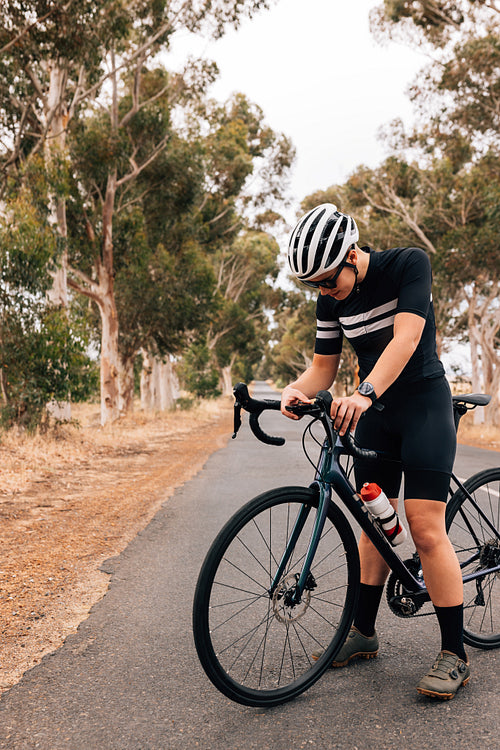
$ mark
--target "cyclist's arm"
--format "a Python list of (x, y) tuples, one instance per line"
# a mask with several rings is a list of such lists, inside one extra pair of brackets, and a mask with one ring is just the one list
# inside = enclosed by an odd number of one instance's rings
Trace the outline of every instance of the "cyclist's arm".
[(281, 404), (281, 410), (284, 415), (293, 419), (298, 419), (297, 416), (287, 411), (286, 406), (295, 404), (300, 401), (310, 403), (312, 398), (321, 390), (325, 390), (329, 389), (334, 381), (338, 370), (340, 359), (340, 354), (330, 355), (326, 355), (314, 354), (312, 364), (305, 372), (301, 374), (297, 380), (285, 387), (282, 393)]
[(393, 338), (385, 348), (371, 372), (366, 378), (374, 387), (376, 395), (380, 397), (399, 376), (415, 351), (420, 341), (425, 325), (425, 319), (419, 315), (406, 312), (396, 314), (394, 321), (394, 333)]
[[(396, 314), (394, 321), (394, 332), (393, 337), (380, 356), (372, 370), (365, 379), (373, 385), (376, 395), (380, 397), (399, 376), (418, 346), (425, 326), (425, 319), (417, 314), (403, 312)], [(333, 399), (331, 412), (335, 428), (340, 430), (340, 434), (345, 434), (349, 425), (354, 430), (360, 417), (371, 405), (371, 400), (357, 391), (352, 396)]]

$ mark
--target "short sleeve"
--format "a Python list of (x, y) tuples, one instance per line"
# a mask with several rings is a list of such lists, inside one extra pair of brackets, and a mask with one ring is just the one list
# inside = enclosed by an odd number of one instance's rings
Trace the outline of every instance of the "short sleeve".
[(429, 258), (425, 251), (418, 248), (408, 248), (399, 255), (395, 270), (398, 277), (397, 282), (399, 287), (398, 302), (396, 312), (411, 312), (426, 319), (431, 300), (432, 270)]
[(339, 354), (342, 350), (342, 330), (338, 318), (335, 314), (328, 297), (320, 295), (318, 298), (316, 311), (317, 321), (317, 326), (315, 346), (315, 354), (328, 355)]

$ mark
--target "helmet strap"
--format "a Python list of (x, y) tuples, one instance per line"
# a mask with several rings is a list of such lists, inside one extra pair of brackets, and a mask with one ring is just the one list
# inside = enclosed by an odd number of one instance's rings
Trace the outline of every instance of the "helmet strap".
[(359, 293), (360, 289), (360, 287), (358, 281), (358, 275), (359, 271), (358, 270), (357, 265), (349, 262), (345, 262), (344, 267), (349, 267), (353, 269), (355, 276), (355, 282), (354, 286), (356, 293)]

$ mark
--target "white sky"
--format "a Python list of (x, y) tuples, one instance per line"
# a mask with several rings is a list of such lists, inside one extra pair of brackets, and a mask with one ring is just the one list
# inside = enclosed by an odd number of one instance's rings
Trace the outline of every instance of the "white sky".
[(268, 11), (263, 11), (251, 20), (245, 20), (237, 31), (229, 31), (220, 41), (212, 42), (186, 35), (175, 40), (172, 57), (182, 59), (189, 53), (215, 60), (220, 68), (220, 77), (211, 94), (222, 102), (234, 91), (240, 91), (262, 108), (267, 124), (290, 137), (297, 151), (292, 180), (293, 217), (300, 201), (309, 193), (343, 181), (361, 163), (375, 168), (386, 155), (384, 147), (376, 138), (379, 128), (399, 116), (407, 123), (412, 122), (412, 107), (405, 90), (428, 60), (416, 51), (395, 43), (383, 47), (376, 43), (369, 31), (368, 11), (382, 0), (280, 0)]

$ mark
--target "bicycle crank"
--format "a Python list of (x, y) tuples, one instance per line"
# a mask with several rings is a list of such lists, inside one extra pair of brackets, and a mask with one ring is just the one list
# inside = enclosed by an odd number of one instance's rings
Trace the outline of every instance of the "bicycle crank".
[[(407, 589), (393, 571), (387, 582), (386, 596), (388, 604), (392, 612), (397, 616), (403, 618), (414, 617), (423, 605), (425, 601), (418, 592), (412, 592)], [(422, 572), (420, 562), (418, 556), (414, 555), (412, 559), (404, 561), (405, 565), (412, 574), (417, 578), (422, 578)]]

